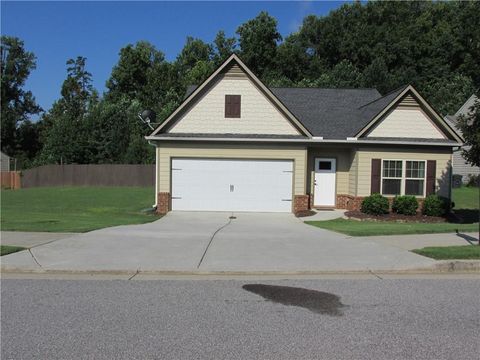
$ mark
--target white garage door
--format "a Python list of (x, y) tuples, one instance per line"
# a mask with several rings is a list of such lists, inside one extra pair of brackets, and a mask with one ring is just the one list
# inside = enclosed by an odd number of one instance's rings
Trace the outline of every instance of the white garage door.
[(292, 198), (293, 161), (283, 160), (244, 160), (222, 159), (172, 159), (172, 210), (230, 211), (290, 212), (291, 212)]

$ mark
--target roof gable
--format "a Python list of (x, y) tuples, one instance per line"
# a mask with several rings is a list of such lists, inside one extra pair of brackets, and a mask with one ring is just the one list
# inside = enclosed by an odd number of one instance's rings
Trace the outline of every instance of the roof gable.
[(363, 111), (367, 117), (375, 114), (367, 124), (354, 136), (359, 137), (370, 137), (422, 138), (451, 139), (462, 143), (461, 137), (430, 105), (410, 84), (397, 90), (373, 102), (362, 107)]
[[(258, 131), (267, 131), (266, 134), (294, 135), (303, 135), (311, 138), (310, 133), (304, 126), (252, 72), (245, 65), (234, 53), (211, 75), (198, 87), (191, 92), (177, 109), (153, 132), (152, 136), (162, 133), (175, 132), (182, 133), (186, 132), (201, 133), (258, 133)], [(245, 98), (242, 102), (242, 119), (225, 118), (223, 114), (224, 94), (243, 94)], [(263, 116), (257, 116), (248, 108), (252, 104), (258, 103), (254, 110), (263, 112)], [(271, 122), (267, 124), (262, 122), (266, 117)], [(248, 121), (241, 122), (245, 115)]]

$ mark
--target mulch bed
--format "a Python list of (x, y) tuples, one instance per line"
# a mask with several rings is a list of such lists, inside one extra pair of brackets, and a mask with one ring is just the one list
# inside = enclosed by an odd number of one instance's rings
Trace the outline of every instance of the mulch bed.
[(343, 215), (346, 217), (353, 220), (364, 221), (374, 221), (397, 222), (404, 222), (427, 223), (439, 223), (447, 221), (444, 217), (438, 217), (428, 216), (420, 214), (410, 216), (401, 214), (391, 213), (383, 215), (378, 215), (378, 216), (366, 214), (359, 211), (348, 211)]
[(298, 217), (306, 217), (311, 216), (316, 214), (316, 212), (312, 210), (307, 210), (303, 211), (300, 211), (295, 213), (295, 216)]

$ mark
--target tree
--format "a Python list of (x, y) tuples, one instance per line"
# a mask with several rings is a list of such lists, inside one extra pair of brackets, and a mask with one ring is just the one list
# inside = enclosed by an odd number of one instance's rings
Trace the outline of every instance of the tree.
[(90, 162), (88, 143), (88, 137), (91, 130), (87, 127), (88, 123), (87, 118), (91, 110), (98, 102), (98, 93), (93, 89), (91, 75), (86, 69), (86, 58), (80, 56), (75, 59), (70, 59), (66, 62), (67, 66), (67, 79), (62, 83), (61, 97), (44, 116), (42, 120), (43, 126), (42, 136), (44, 143), (39, 159), (39, 163), (86, 163)]
[(480, 166), (480, 101), (478, 97), (469, 111), (467, 115), (460, 115), (458, 121), (458, 127), (462, 133), (465, 140), (465, 144), (467, 147), (462, 152), (465, 159), (473, 166)]
[(214, 55), (213, 59), (215, 66), (219, 66), (224, 61), (233, 53), (235, 52), (236, 43), (236, 39), (234, 37), (228, 38), (225, 36), (225, 32), (221, 29), (217, 34), (214, 41)]
[(277, 20), (269, 15), (267, 12), (262, 11), (257, 17), (241, 25), (236, 31), (239, 36), (240, 56), (249, 68), (258, 76), (262, 78), (270, 71), (276, 56), (278, 42), (283, 39), (277, 29)]
[(25, 50), (23, 41), (17, 38), (8, 36), (1, 36), (0, 55), (1, 97), (1, 149), (10, 155), (15, 156), (20, 145), (18, 142), (18, 127), (32, 115), (40, 113), (42, 110), (36, 103), (32, 93), (23, 89), (24, 85), (32, 70), (36, 68), (36, 59), (33, 53)]
[(201, 61), (205, 63), (211, 63), (213, 56), (213, 47), (199, 39), (196, 39), (192, 37), (187, 37), (186, 43), (180, 53), (177, 57), (176, 62), (181, 75), (186, 76), (190, 71), (196, 67), (197, 63)]
[(451, 73), (443, 77), (437, 78), (427, 82), (423, 81), (418, 88), (432, 104), (437, 111), (444, 115), (455, 113), (456, 111), (474, 91), (475, 87), (471, 78), (461, 74), (455, 73)]

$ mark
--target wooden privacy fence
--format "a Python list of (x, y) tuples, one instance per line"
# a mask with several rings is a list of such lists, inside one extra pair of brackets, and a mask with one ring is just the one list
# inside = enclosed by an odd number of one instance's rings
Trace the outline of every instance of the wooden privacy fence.
[(97, 164), (75, 165), (47, 165), (22, 171), (21, 184), (22, 188), (57, 186), (139, 186), (141, 187), (154, 186), (155, 176), (155, 165), (151, 165), (137, 164), (133, 165), (125, 164)]
[(12, 171), (1, 171), (1, 188), (15, 189), (19, 189), (21, 187), (20, 172)]

